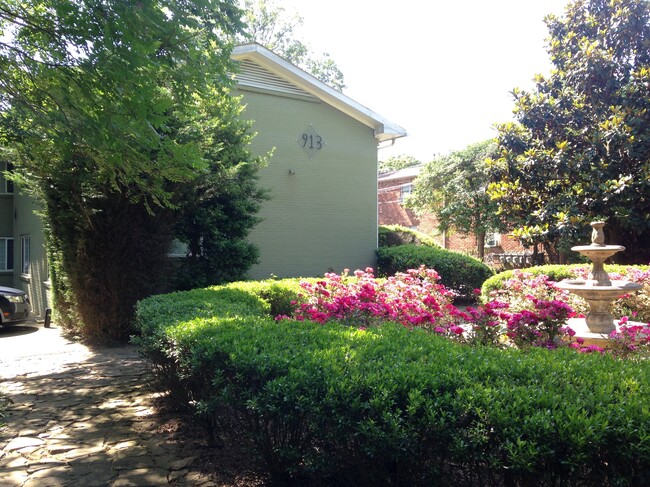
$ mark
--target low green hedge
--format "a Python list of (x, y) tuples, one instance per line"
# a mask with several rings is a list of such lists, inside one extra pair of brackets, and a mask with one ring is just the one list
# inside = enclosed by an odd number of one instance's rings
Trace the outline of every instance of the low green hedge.
[(461, 300), (470, 300), (474, 298), (474, 289), (480, 289), (486, 279), (492, 276), (493, 272), (489, 267), (479, 260), (464, 254), (433, 247), (407, 244), (390, 247), (380, 247), (377, 252), (378, 258), (378, 273), (382, 276), (388, 276), (398, 272), (404, 272), (409, 269), (418, 268), (422, 265), (436, 270), (440, 276), (440, 281), (444, 286), (457, 292)]
[(380, 225), (378, 231), (378, 241), (379, 247), (387, 247), (399, 245), (412, 244), (441, 248), (435, 241), (433, 238), (426, 234), (400, 225)]
[(194, 407), (210, 435), (223, 435), (224, 418), (236, 419), (257, 446), (275, 478), (319, 485), (453, 485), (647, 485), (650, 481), (650, 370), (645, 362), (621, 362), (607, 356), (578, 354), (569, 350), (550, 351), (539, 349), (523, 351), (465, 347), (421, 330), (411, 330), (392, 324), (365, 330), (307, 322), (275, 321), (268, 315), (276, 298), (282, 301), (296, 292), (295, 282), (244, 283), (149, 298), (137, 306), (138, 343), (153, 365), (157, 380), (173, 392), (172, 397)]
[[(585, 267), (590, 268), (592, 264), (582, 263), (583, 264), (559, 265), (547, 265), (532, 267), (521, 270), (534, 276), (547, 275), (553, 281), (558, 282), (564, 279), (575, 278), (572, 270)], [(490, 292), (502, 289), (505, 281), (511, 279), (518, 270), (514, 269), (500, 272), (492, 276), (485, 281), (481, 288), (481, 292), (483, 300), (488, 299)], [(623, 273), (629, 266), (643, 270), (647, 270), (650, 266), (644, 265), (635, 265), (633, 266), (627, 265), (607, 264), (604, 269), (609, 273)]]

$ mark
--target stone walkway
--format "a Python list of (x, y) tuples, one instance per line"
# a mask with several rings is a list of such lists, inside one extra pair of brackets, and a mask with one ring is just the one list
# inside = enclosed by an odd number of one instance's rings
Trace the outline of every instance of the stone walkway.
[(9, 400), (8, 408), (0, 422), (7, 423), (0, 431), (0, 487), (67, 486), (151, 486), (170, 485), (215, 486), (204, 476), (190, 468), (200, 454), (199, 446), (182, 446), (156, 431), (160, 426), (153, 416), (152, 400), (154, 396), (144, 380), (145, 365), (133, 346), (96, 350), (65, 340), (57, 328), (43, 328), (42, 324), (31, 323), (20, 327), (0, 328), (0, 390)]

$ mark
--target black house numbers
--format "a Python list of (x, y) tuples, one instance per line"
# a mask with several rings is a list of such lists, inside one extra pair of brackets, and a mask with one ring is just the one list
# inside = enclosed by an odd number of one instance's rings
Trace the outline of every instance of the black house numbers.
[(297, 141), (302, 148), (306, 151), (310, 159), (325, 147), (325, 142), (322, 136), (318, 134), (314, 127), (310, 124), (307, 129), (304, 130), (302, 134), (298, 137)]
[(311, 150), (318, 150), (322, 149), (322, 137), (318, 135), (314, 135), (303, 133), (301, 139), (302, 137), (302, 145), (304, 149)]

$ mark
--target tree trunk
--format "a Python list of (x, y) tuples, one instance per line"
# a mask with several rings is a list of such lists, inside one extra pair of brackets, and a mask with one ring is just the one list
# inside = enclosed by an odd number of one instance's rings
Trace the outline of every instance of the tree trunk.
[(477, 249), (478, 257), (481, 261), (484, 259), (485, 249), (485, 241), (486, 231), (482, 230), (477, 232), (476, 233)]

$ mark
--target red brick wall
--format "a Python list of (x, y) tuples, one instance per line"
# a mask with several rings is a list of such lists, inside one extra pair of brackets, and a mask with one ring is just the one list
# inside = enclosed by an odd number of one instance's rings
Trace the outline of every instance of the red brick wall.
[(419, 226), (420, 221), (413, 211), (404, 207), (399, 201), (401, 194), (401, 187), (412, 182), (413, 178), (407, 178), (388, 181), (380, 181), (378, 188), (378, 219), (380, 225), (393, 225), (395, 224), (410, 228)]
[[(455, 231), (447, 232), (443, 236), (437, 228), (437, 221), (433, 215), (426, 214), (419, 217), (411, 210), (404, 207), (399, 201), (402, 185), (412, 183), (413, 177), (378, 182), (378, 216), (380, 225), (391, 225), (396, 224), (411, 228), (415, 227), (419, 231), (432, 236), (441, 247), (474, 255), (478, 254), (476, 238), (472, 235), (464, 234)], [(509, 235), (501, 234), (499, 245), (485, 248), (486, 255), (492, 253), (510, 253), (515, 252), (520, 253), (527, 250), (519, 243), (519, 240)]]

